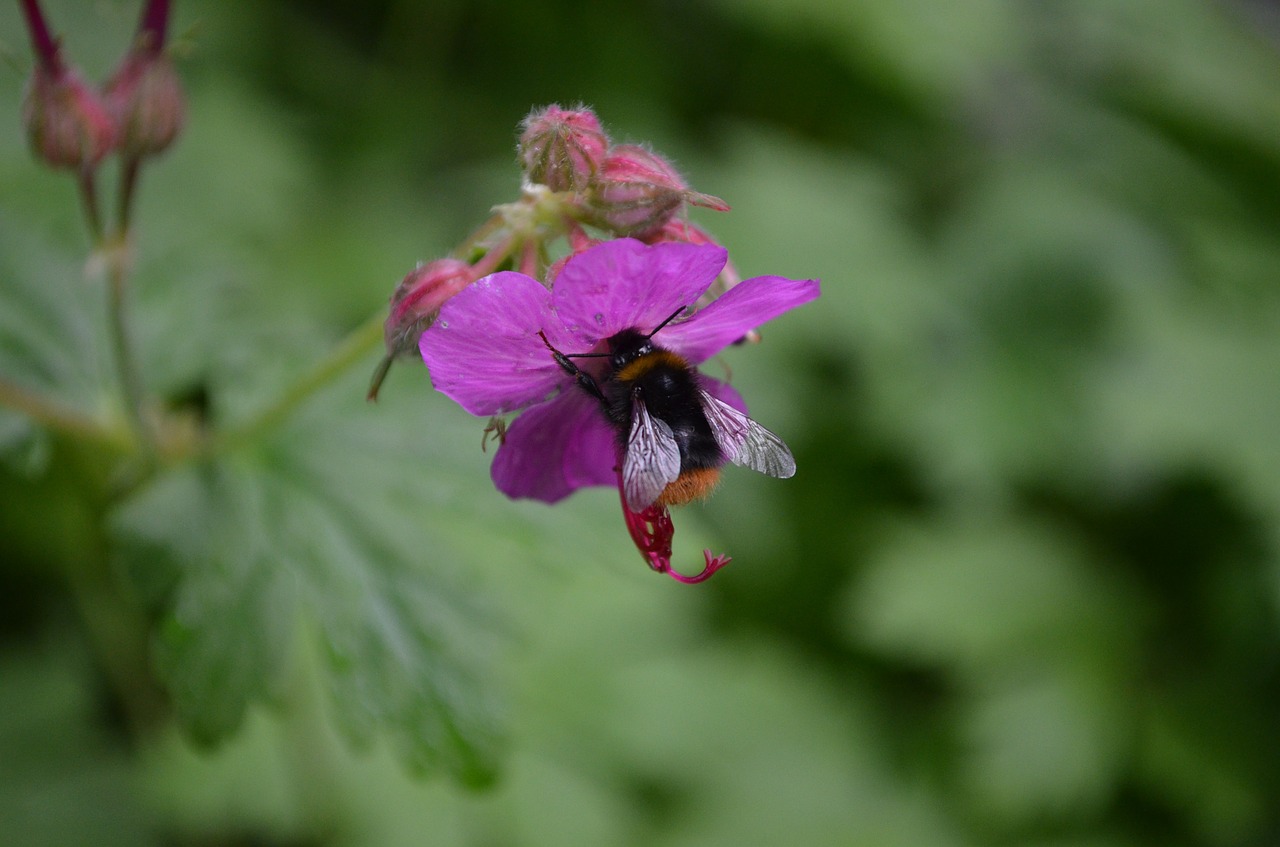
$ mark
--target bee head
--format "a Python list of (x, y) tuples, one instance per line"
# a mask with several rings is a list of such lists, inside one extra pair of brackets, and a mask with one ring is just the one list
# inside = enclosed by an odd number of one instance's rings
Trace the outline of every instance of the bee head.
[(617, 333), (609, 338), (607, 342), (610, 352), (610, 364), (613, 369), (617, 370), (644, 356), (653, 352), (654, 348), (649, 336), (631, 328)]

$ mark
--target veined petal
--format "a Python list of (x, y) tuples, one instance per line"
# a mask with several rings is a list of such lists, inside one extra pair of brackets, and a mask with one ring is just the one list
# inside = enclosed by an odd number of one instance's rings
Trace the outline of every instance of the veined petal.
[(527, 409), (509, 427), (492, 465), (491, 476), (497, 488), (511, 498), (528, 498), (554, 503), (581, 487), (615, 484), (617, 455), (614, 437), (595, 399), (576, 389), (570, 389), (550, 400)]
[(566, 333), (550, 308), (550, 293), (538, 281), (516, 272), (499, 272), (481, 279), (463, 289), (444, 303), (434, 324), (420, 337), (419, 348), (436, 388), (474, 415), (499, 415), (545, 400), (557, 386), (569, 383), (566, 374), (561, 370), (537, 332), (544, 331), (550, 344), (573, 348), (579, 343)]
[(795, 280), (774, 276), (760, 276), (743, 281), (685, 321), (673, 324), (662, 330), (654, 340), (655, 344), (676, 352), (695, 364), (706, 360), (756, 327), (789, 310), (819, 297), (819, 280)]
[(569, 330), (599, 340), (629, 328), (650, 331), (681, 308), (692, 305), (713, 282), (727, 261), (727, 252), (718, 246), (671, 242), (647, 245), (633, 239), (616, 239), (592, 248), (572, 258), (556, 278), (553, 296), (554, 309)]

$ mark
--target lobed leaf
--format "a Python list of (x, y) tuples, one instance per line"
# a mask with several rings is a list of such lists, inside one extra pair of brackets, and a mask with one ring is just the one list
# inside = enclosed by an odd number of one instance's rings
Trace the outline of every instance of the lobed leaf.
[(325, 679), (339, 724), (358, 745), (386, 736), (401, 759), (417, 773), (442, 769), (470, 784), (491, 779), (497, 748), (496, 712), (483, 672), (492, 638), (484, 629), (482, 614), (437, 563), (448, 560), (448, 548), (435, 543), (419, 512), (434, 496), (405, 471), (418, 459), (397, 449), (394, 438), (362, 453), (369, 434), (322, 402), (298, 422), (253, 448), (166, 476), (121, 509), (112, 521), (123, 565), (136, 585), (167, 570), (175, 574), (173, 587), (160, 598), (157, 661), (183, 725), (195, 739), (214, 744), (238, 729), (251, 703), (277, 701), (290, 680), (289, 649), (300, 632), (318, 641), (325, 659)]

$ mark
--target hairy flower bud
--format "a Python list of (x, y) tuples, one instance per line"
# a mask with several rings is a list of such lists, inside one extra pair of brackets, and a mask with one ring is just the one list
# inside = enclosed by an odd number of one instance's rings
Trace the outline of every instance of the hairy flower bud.
[(421, 264), (409, 273), (397, 287), (391, 299), (390, 312), (384, 326), (384, 336), (389, 357), (416, 353), (419, 336), (434, 320), (444, 302), (474, 280), (473, 268), (462, 260), (444, 258)]
[(608, 141), (595, 114), (587, 108), (565, 110), (555, 104), (531, 113), (522, 123), (523, 130), (518, 143), (518, 159), (529, 182), (546, 185), (553, 191), (584, 192), (599, 169), (608, 149)]
[(30, 145), (36, 156), (52, 167), (91, 170), (113, 149), (117, 138), (116, 125), (105, 105), (95, 92), (86, 85), (73, 70), (59, 63), (54, 71), (40, 64), (35, 67), (24, 100), (22, 117)]
[(126, 55), (104, 88), (104, 98), (120, 129), (119, 145), (125, 155), (137, 158), (158, 154), (166, 149), (181, 131), (185, 118), (185, 100), (180, 82), (169, 56), (140, 40), (140, 44)]
[(416, 353), (420, 336), (432, 324), (444, 302), (475, 280), (478, 276), (474, 267), (461, 260), (446, 258), (421, 264), (407, 274), (395, 290), (390, 301), (390, 312), (384, 324), (384, 338), (387, 351), (373, 373), (367, 395), (368, 400), (375, 401), (392, 364), (399, 357)]
[(672, 219), (685, 202), (725, 212), (730, 207), (718, 198), (691, 191), (672, 165), (656, 153), (635, 145), (619, 145), (614, 147), (604, 161), (593, 187), (591, 198), (592, 223), (620, 235), (644, 238), (657, 232)]
[(113, 148), (116, 138), (116, 127), (105, 105), (99, 97), (62, 58), (59, 42), (52, 34), (37, 0), (23, 0), (21, 5), (36, 61), (24, 98), (21, 117), (34, 154), (49, 166), (91, 171)]

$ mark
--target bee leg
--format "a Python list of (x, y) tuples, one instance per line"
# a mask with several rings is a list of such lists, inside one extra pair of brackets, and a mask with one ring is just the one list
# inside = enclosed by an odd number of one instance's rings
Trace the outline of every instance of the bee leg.
[(543, 332), (539, 330), (538, 334), (551, 352), (556, 363), (567, 373), (572, 376), (578, 385), (594, 397), (603, 402), (605, 398), (594, 378), (580, 369), (564, 354), (552, 346), (546, 338)]

